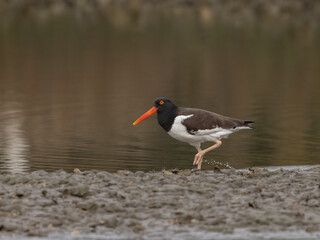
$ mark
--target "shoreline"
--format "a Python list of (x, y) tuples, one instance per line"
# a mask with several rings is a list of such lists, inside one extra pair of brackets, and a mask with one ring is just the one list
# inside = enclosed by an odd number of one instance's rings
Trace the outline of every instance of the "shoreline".
[(125, 26), (131, 27), (148, 25), (151, 22), (166, 19), (170, 19), (176, 22), (182, 17), (188, 19), (189, 23), (195, 20), (205, 26), (215, 24), (220, 22), (228, 24), (237, 28), (251, 26), (253, 29), (257, 24), (267, 25), (271, 30), (278, 29), (279, 25), (290, 30), (294, 29), (303, 30), (303, 35), (308, 32), (319, 31), (318, 22), (320, 18), (320, 2), (315, 0), (303, 1), (284, 0), (282, 1), (258, 1), (253, 0), (245, 1), (239, 1), (227, 0), (223, 1), (215, 0), (200, 1), (188, 0), (162, 1), (160, 2), (148, 0), (124, 0), (119, 2), (118, 0), (86, 0), (82, 1), (68, 0), (47, 1), (37, 0), (31, 2), (27, 0), (14, 0), (0, 3), (0, 19), (15, 24), (21, 20), (32, 19), (42, 23), (50, 19), (61, 18), (66, 20), (74, 19), (78, 21), (82, 24), (85, 22), (100, 22), (104, 20), (112, 25), (121, 28)]
[(280, 233), (290, 232), (299, 233), (306, 238), (319, 237), (320, 231), (320, 166), (305, 170), (298, 169), (290, 170), (279, 169), (274, 171), (258, 168), (240, 172), (228, 169), (218, 169), (214, 171), (168, 170), (157, 172), (132, 172), (124, 170), (113, 173), (95, 170), (75, 173), (68, 173), (61, 170), (54, 172), (36, 171), (29, 174), (0, 174), (0, 239), (11, 237), (44, 237), (52, 240), (58, 235), (69, 236), (72, 240), (79, 236), (93, 236), (89, 239), (97, 239), (108, 234), (118, 239), (124, 239), (132, 235), (136, 239), (160, 239), (163, 234), (169, 238), (174, 236), (181, 239), (195, 234), (204, 239), (210, 236), (232, 236), (237, 238), (264, 235), (268, 233), (278, 233), (282, 240), (288, 235)]

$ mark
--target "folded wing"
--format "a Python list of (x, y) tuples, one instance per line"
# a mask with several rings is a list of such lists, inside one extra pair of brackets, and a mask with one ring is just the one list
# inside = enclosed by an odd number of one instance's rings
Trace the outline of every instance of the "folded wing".
[(194, 115), (184, 120), (182, 124), (186, 126), (188, 133), (195, 135), (205, 135), (214, 134), (218, 132), (228, 130), (233, 132), (242, 129), (253, 129), (253, 121), (247, 121), (228, 117), (218, 114), (204, 110), (199, 109), (187, 108), (179, 108), (178, 113), (180, 115)]

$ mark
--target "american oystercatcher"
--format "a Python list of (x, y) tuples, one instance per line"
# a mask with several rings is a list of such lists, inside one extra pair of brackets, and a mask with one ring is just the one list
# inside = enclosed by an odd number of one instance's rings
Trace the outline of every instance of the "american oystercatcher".
[[(170, 136), (180, 141), (188, 143), (196, 148), (198, 152), (195, 156), (193, 165), (197, 165), (197, 169), (201, 169), (203, 157), (206, 153), (222, 145), (221, 139), (226, 138), (232, 133), (236, 132), (242, 129), (255, 129), (252, 125), (254, 121), (246, 121), (223, 116), (216, 113), (194, 108), (185, 108), (176, 106), (170, 99), (163, 97), (155, 99), (154, 106), (135, 121), (133, 125), (137, 124), (149, 117), (153, 114), (157, 113), (158, 122)], [(214, 145), (203, 150), (200, 147), (202, 143), (207, 141), (216, 143)]]

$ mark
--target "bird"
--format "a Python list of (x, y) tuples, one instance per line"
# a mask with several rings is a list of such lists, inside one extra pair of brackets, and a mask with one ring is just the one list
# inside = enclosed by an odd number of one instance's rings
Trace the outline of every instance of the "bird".
[[(232, 118), (202, 109), (178, 107), (169, 99), (165, 97), (160, 97), (155, 99), (153, 107), (138, 118), (132, 125), (136, 125), (157, 112), (157, 119), (160, 126), (172, 137), (179, 141), (188, 143), (196, 148), (197, 152), (194, 158), (193, 165), (197, 165), (197, 169), (201, 170), (204, 155), (209, 152), (221, 146), (223, 138), (227, 138), (231, 134), (243, 129), (254, 129), (253, 125), (255, 121), (249, 121)], [(205, 149), (201, 149), (201, 144), (204, 142), (213, 142), (213, 145)]]

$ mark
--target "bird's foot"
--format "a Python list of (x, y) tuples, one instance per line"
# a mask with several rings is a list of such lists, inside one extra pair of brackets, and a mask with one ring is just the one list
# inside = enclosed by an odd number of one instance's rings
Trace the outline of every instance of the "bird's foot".
[(195, 156), (194, 160), (193, 165), (197, 165), (202, 159), (204, 154), (202, 152), (198, 152)]
[(197, 169), (200, 170), (201, 170), (201, 168), (203, 157), (205, 153), (204, 151), (199, 151), (195, 156), (194, 160), (193, 165), (197, 165)]

